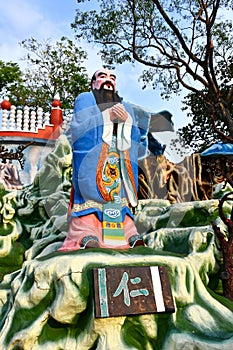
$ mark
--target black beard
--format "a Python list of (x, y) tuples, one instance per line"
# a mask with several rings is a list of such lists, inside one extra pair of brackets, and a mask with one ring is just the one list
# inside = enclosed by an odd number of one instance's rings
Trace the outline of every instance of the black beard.
[(94, 88), (93, 92), (96, 100), (96, 102), (98, 106), (101, 111), (102, 112), (107, 109), (118, 103), (121, 103), (121, 100), (118, 94), (112, 90), (102, 88), (98, 90)]

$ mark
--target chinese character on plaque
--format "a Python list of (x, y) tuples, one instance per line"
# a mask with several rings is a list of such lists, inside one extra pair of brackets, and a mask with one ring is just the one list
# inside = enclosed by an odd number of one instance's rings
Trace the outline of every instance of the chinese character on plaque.
[(94, 283), (95, 311), (95, 315), (97, 318), (137, 314), (160, 313), (171, 313), (175, 311), (171, 289), (167, 269), (165, 266), (137, 266), (135, 267), (120, 267), (98, 268), (93, 269)]

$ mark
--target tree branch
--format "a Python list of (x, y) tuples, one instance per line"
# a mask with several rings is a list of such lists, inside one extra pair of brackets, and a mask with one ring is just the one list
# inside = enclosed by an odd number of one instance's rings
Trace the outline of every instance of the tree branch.
[(215, 120), (213, 112), (212, 114), (211, 112), (210, 116), (212, 120), (212, 124), (215, 131), (224, 139), (231, 143), (233, 143), (233, 138), (230, 136), (228, 136), (218, 129), (218, 128), (215, 123)]
[(197, 56), (192, 53), (187, 46), (185, 41), (182, 35), (177, 26), (175, 26), (174, 22), (170, 19), (164, 10), (162, 6), (158, 0), (152, 0), (154, 4), (158, 7), (157, 8), (167, 24), (168, 24), (171, 29), (176, 36), (182, 47), (184, 51), (192, 60), (192, 61), (198, 63), (201, 67), (203, 63), (203, 62), (197, 58)]

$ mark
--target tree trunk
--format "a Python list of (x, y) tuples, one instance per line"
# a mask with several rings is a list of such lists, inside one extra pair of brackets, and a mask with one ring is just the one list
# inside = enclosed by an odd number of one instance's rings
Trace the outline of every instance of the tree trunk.
[(232, 239), (229, 245), (229, 238), (228, 241), (225, 241), (222, 247), (223, 257), (223, 270), (221, 275), (223, 288), (223, 295), (230, 300), (233, 301), (233, 244)]
[[(233, 201), (233, 192), (229, 192), (222, 197), (219, 202), (219, 214), (221, 219), (228, 228), (228, 237), (225, 237), (215, 223), (212, 225), (215, 233), (220, 243), (222, 251), (223, 257), (223, 270), (221, 274), (223, 289), (223, 295), (230, 300), (233, 301), (233, 209), (232, 207), (231, 218), (226, 217), (223, 210), (223, 206), (225, 201)], [(232, 180), (227, 180), (232, 187), (233, 184)]]
[(222, 100), (219, 104), (221, 112), (223, 116), (223, 120), (224, 119), (227, 126), (227, 127), (229, 134), (230, 137), (233, 138), (233, 120), (232, 115), (229, 108), (227, 107), (226, 106), (226, 102), (225, 104)]

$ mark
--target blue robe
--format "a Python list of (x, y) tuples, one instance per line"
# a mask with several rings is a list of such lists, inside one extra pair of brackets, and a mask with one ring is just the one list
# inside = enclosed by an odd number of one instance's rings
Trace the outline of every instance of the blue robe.
[[(78, 217), (95, 212), (101, 222), (103, 217), (101, 207), (106, 201), (103, 197), (97, 185), (97, 181), (96, 177), (99, 159), (101, 155), (102, 149), (104, 143), (103, 138), (104, 121), (103, 116), (96, 103), (93, 92), (80, 93), (75, 102), (73, 118), (71, 124), (71, 130), (73, 154), (73, 172), (72, 179), (74, 192), (73, 207), (71, 217)], [(138, 128), (133, 110), (129, 104), (122, 102), (126, 110), (130, 115), (132, 119), (131, 140), (131, 146), (129, 150), (129, 156), (136, 192), (138, 187), (138, 159), (144, 156), (147, 152), (146, 137), (146, 132), (142, 128)], [(123, 205), (122, 213), (123, 221), (126, 214), (133, 216), (131, 211), (127, 205)], [(128, 199), (123, 186), (122, 189), (121, 197)], [(81, 205), (83, 210), (74, 210)], [(95, 205), (91, 205), (92, 201)], [(86, 207), (83, 203), (87, 203)]]

